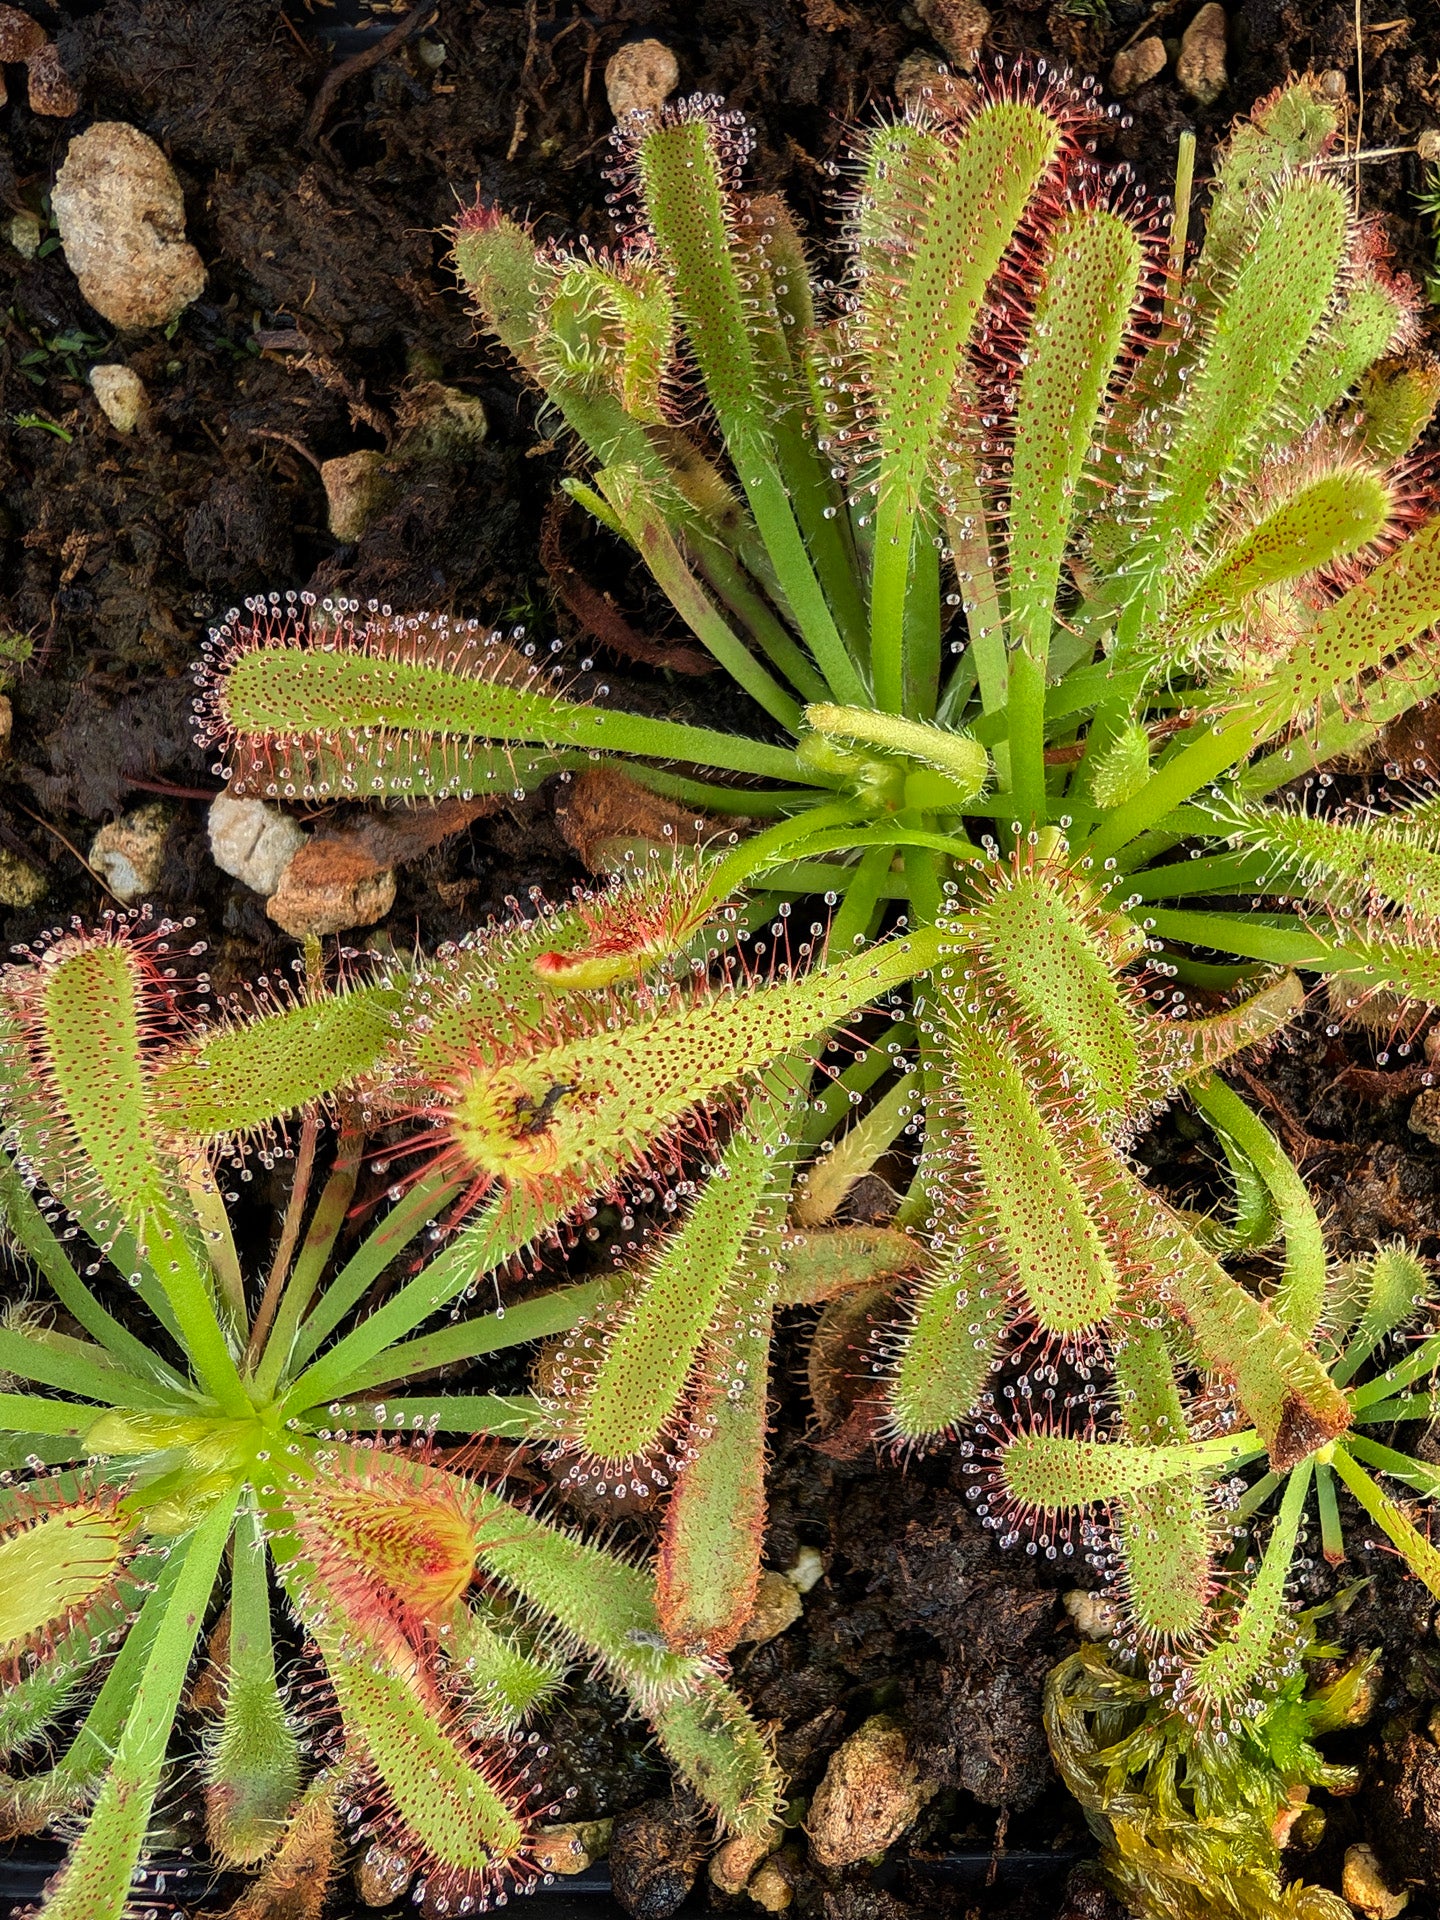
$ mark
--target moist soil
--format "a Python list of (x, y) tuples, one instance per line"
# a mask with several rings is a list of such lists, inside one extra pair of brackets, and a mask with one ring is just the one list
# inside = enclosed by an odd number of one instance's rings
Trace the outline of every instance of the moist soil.
[[(123, 0), (65, 9), (26, 2), (55, 38), (81, 107), (70, 119), (37, 117), (15, 67), (0, 120), (0, 218), (39, 216), (33, 258), (0, 243), (4, 441), (0, 453), (0, 632), (27, 636), (34, 654), (10, 686), (14, 730), (0, 770), (1, 935), (6, 946), (111, 904), (84, 860), (100, 826), (145, 805), (164, 809), (156, 910), (193, 920), (217, 986), (289, 973), (296, 953), (249, 892), (210, 863), (204, 817), (220, 781), (189, 733), (190, 665), (207, 627), (247, 594), (292, 588), (480, 616), (559, 643), (582, 689), (643, 710), (705, 720), (737, 697), (701, 675), (666, 605), (610, 543), (545, 515), (567, 462), (536, 402), (478, 338), (446, 264), (445, 224), (476, 194), (537, 218), (542, 233), (609, 243), (606, 62), (625, 41), (653, 35), (674, 50), (684, 90), (721, 95), (752, 124), (754, 184), (786, 194), (818, 240), (831, 232), (849, 130), (887, 98), (902, 61), (942, 52), (931, 32), (965, 0), (610, 0), (440, 1), (374, 59), (406, 14), (275, 0)], [(779, 1347), (769, 1566), (787, 1568), (812, 1547), (826, 1566), (795, 1627), (736, 1656), (736, 1678), (774, 1734), (796, 1795), (812, 1794), (831, 1752), (872, 1712), (899, 1714), (936, 1793), (893, 1858), (830, 1874), (810, 1862), (796, 1833), (793, 1913), (839, 1920), (945, 1915), (1112, 1917), (1119, 1911), (1084, 1868), (1085, 1826), (1052, 1774), (1039, 1717), (1044, 1673), (1076, 1644), (1061, 1598), (1085, 1570), (998, 1549), (966, 1509), (955, 1451), (902, 1465), (823, 1443), (805, 1385), (803, 1323)], [(1440, 1253), (1440, 1149), (1409, 1126), (1425, 1057), (1366, 1032), (1338, 1032), (1322, 1008), (1251, 1077), (1251, 1091), (1316, 1184), (1343, 1254), (1402, 1233), (1426, 1255)], [(1363, 1583), (1334, 1631), (1349, 1646), (1385, 1649), (1376, 1714), (1332, 1749), (1363, 1768), (1359, 1793), (1325, 1801), (1328, 1825), (1304, 1875), (1335, 1887), (1345, 1846), (1370, 1839), (1421, 1920), (1440, 1910), (1440, 1752), (1428, 1732), (1440, 1695), (1433, 1603), (1355, 1524), (1344, 1579)], [(118, 337), (81, 297), (49, 217), (49, 189), (72, 135), (97, 120), (125, 120), (159, 140), (178, 172), (207, 287), (173, 327)], [(1167, 75), (1126, 100), (1101, 145), (1162, 193), (1182, 128), (1199, 135), (1199, 178), (1227, 121), (1295, 70), (1331, 71), (1355, 116), (1360, 79), (1353, 6), (1250, 0), (1229, 12), (1228, 86), (1203, 108)], [(580, 1818), (620, 1816), (614, 1867), (632, 1914), (672, 1913), (706, 1844), (703, 1825), (602, 1690), (582, 1685), (555, 1718), (552, 1778)], [(453, 940), (538, 887), (552, 897), (583, 877), (548, 789), (460, 829), (401, 866), (397, 904), (371, 943)], [(1363, 144), (1404, 147), (1440, 120), (1440, 7), (1419, 0), (1362, 0)], [(1044, 59), (1100, 74), (1153, 10), (1141, 0), (993, 5), (983, 57)], [(319, 463), (366, 448), (386, 456), (398, 481), (391, 505), (352, 543), (330, 534)], [(1367, 163), (1364, 202), (1388, 215), (1400, 264), (1421, 279), (1433, 264), (1417, 159)], [(437, 380), (479, 400), (489, 424), (484, 442), (416, 455), (417, 427)], [(1167, 1188), (1192, 1199), (1210, 1191), (1211, 1154), (1182, 1116), (1141, 1146)], [(118, 434), (91, 396), (88, 367), (119, 360), (141, 375), (151, 408), (141, 431)], [(1049, 1855), (1050, 1872), (957, 1870), (954, 1855)], [(1413, 778), (1435, 763), (1424, 715), (1390, 755)], [(1195, 8), (1161, 5), (1153, 31), (1178, 37)], [(1323, 1569), (1306, 1576), (1318, 1600), (1336, 1585)]]

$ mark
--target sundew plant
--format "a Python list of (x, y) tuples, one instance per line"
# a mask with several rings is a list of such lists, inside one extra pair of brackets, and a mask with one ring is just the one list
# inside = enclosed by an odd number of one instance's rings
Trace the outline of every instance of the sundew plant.
[[(45, 1284), (0, 1327), (0, 1654), (6, 1677), (0, 1709), (0, 1821), (11, 1834), (57, 1825), (76, 1840), (42, 1907), (47, 1920), (115, 1920), (129, 1908), (194, 1649), (206, 1625), (220, 1695), (201, 1753), (208, 1835), (215, 1857), (293, 1886), (297, 1859), (334, 1856), (337, 1825), (368, 1844), (371, 1876), (438, 1916), (476, 1911), (535, 1882), (544, 1752), (531, 1722), (578, 1658), (622, 1692), (728, 1832), (755, 1837), (776, 1821), (781, 1785), (764, 1737), (707, 1653), (706, 1634), (671, 1632), (651, 1572), (517, 1502), (475, 1450), (441, 1454), (441, 1435), (522, 1439), (546, 1424), (535, 1397), (410, 1392), (417, 1375), (572, 1329), (621, 1295), (626, 1277), (608, 1272), (484, 1313), (464, 1309), (517, 1265), (572, 1246), (604, 1197), (639, 1188), (682, 1218), (676, 1244), (720, 1262), (739, 1240), (758, 1265), (731, 1318), (788, 1297), (781, 1235), (748, 1230), (782, 1180), (796, 1069), (809, 1042), (934, 961), (937, 941), (892, 940), (827, 969), (704, 980), (669, 965), (665, 929), (689, 928), (692, 901), (667, 873), (478, 938), (461, 951), (340, 990), (311, 979), (290, 1005), (228, 1013), (181, 991), (170, 953), (183, 930), (124, 921), (55, 933), (0, 974), (0, 1072), (6, 1126), (0, 1204), (13, 1247)], [(230, 1214), (253, 1153), (273, 1164), (289, 1122), (295, 1176), (269, 1272), (252, 1277)], [(335, 1257), (368, 1135), (389, 1120), (420, 1161), (343, 1262)], [(703, 1548), (683, 1533), (669, 1546), (670, 1587), (712, 1592)], [(298, 1624), (318, 1679), (290, 1688), (274, 1626), (284, 1611)], [(688, 1145), (710, 1143), (714, 1171), (702, 1190), (682, 1177)], [(727, 1407), (753, 1425), (740, 1354)], [(612, 1421), (642, 1410), (624, 1382), (605, 1409)]]
[[(754, 1556), (764, 1433), (762, 1353), (775, 1292), (753, 1290), (737, 1219), (812, 1263), (809, 1300), (900, 1274), (889, 1321), (865, 1355), (872, 1431), (904, 1449), (955, 1435), (980, 1406), (984, 1517), (1041, 1552), (1070, 1551), (1075, 1513), (1113, 1515), (1115, 1569), (1136, 1626), (1201, 1716), (1238, 1712), (1269, 1661), (1303, 1506), (1314, 1489), (1327, 1551), (1339, 1552), (1336, 1483), (1345, 1485), (1434, 1585), (1423, 1535), (1369, 1474), (1410, 1468), (1353, 1431), (1391, 1392), (1354, 1378), (1425, 1305), (1400, 1256), (1378, 1258), (1348, 1347), (1319, 1221), (1294, 1166), (1214, 1069), (1298, 1013), (1304, 972), (1326, 977), (1333, 1007), (1424, 1008), (1440, 995), (1440, 819), (1432, 799), (1396, 796), (1366, 813), (1334, 806), (1320, 768), (1373, 747), (1385, 726), (1439, 686), (1440, 536), (1414, 452), (1440, 385), (1415, 348), (1414, 297), (1331, 161), (1336, 110), (1304, 79), (1266, 99), (1219, 156), (1202, 240), (1189, 246), (1190, 148), (1168, 213), (1093, 154), (1106, 120), (1091, 91), (1050, 73), (998, 70), (979, 87), (948, 86), (858, 137), (843, 198), (842, 272), (822, 282), (782, 201), (744, 189), (744, 124), (706, 98), (632, 120), (616, 133), (616, 251), (543, 247), (501, 210), (479, 204), (456, 225), (455, 262), (485, 328), (535, 384), (578, 455), (568, 491), (639, 555), (680, 616), (748, 698), (748, 727), (684, 725), (574, 698), (540, 643), (426, 615), (268, 599), (226, 623), (201, 669), (201, 726), (236, 789), (298, 800), (513, 791), (602, 769), (733, 829), (727, 848), (684, 867), (692, 907), (652, 936), (710, 965), (700, 919), (729, 899), (732, 948), (753, 931), (783, 938), (794, 899), (828, 899), (830, 955), (849, 956), (900, 915), (934, 960), (878, 1045), (827, 1086), (792, 1070), (789, 1113), (747, 1121), (720, 1154), (734, 1208), (702, 1196), (625, 1296), (577, 1331), (540, 1386), (549, 1438), (606, 1485), (678, 1472), (659, 1561), (662, 1618), (675, 1645), (732, 1645)], [(1212, 1126), (1236, 1185), (1233, 1223), (1185, 1219), (1147, 1190), (1125, 1148), (1151, 1113), (1186, 1088)], [(559, 1051), (504, 1096), (537, 1160), (585, 1119), (584, 1081)], [(1224, 1567), (1213, 1489), (1252, 1457), (1265, 1472), (1245, 1502), (1285, 1489), (1255, 1581)], [(916, 1170), (888, 1228), (835, 1226), (846, 1193), (908, 1133)], [(1222, 1264), (1276, 1245), (1278, 1271), (1258, 1292)], [(790, 1143), (779, 1191), (761, 1183), (767, 1123)], [(1018, 1351), (1025, 1371), (997, 1410), (994, 1369)], [(1114, 1385), (1123, 1445), (1111, 1446), (1097, 1374)], [(1059, 1366), (1090, 1379), (1067, 1410)]]

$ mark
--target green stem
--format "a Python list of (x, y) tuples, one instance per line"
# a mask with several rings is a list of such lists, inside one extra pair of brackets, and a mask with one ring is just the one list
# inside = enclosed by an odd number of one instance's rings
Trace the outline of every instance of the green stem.
[(730, 628), (695, 579), (657, 508), (645, 495), (635, 470), (607, 469), (596, 474), (597, 484), (616, 510), (626, 534), (677, 612), (727, 673), (775, 720), (792, 734), (799, 730), (800, 708), (795, 700), (752, 655)]
[(0, 1215), (49, 1283), (61, 1303), (86, 1332), (107, 1349), (134, 1374), (156, 1378), (175, 1391), (184, 1389), (180, 1376), (104, 1308), (76, 1272), (8, 1157), (0, 1154)]
[(322, 1276), (344, 1222), (355, 1189), (363, 1145), (363, 1130), (347, 1107), (342, 1116), (335, 1160), (280, 1302), (256, 1372), (256, 1387), (262, 1401), (269, 1401), (292, 1355), (297, 1330)]
[(1282, 1278), (1270, 1306), (1276, 1318), (1307, 1342), (1313, 1337), (1324, 1306), (1327, 1264), (1324, 1238), (1316, 1210), (1296, 1168), (1259, 1117), (1218, 1077), (1209, 1073), (1189, 1083), (1190, 1096), (1215, 1127), (1232, 1140), (1259, 1174), (1275, 1205), (1287, 1248)]
[(565, 1332), (614, 1298), (622, 1289), (622, 1277), (616, 1276), (557, 1289), (493, 1313), (467, 1319), (415, 1339), (387, 1347), (347, 1377), (338, 1390), (348, 1397), (384, 1385), (410, 1380), (441, 1367), (474, 1360), (486, 1354)]
[(152, 1407), (169, 1404), (169, 1396), (150, 1382), (140, 1379), (105, 1361), (104, 1349), (93, 1349), (102, 1361), (91, 1360), (81, 1351), (55, 1348), (25, 1333), (0, 1329), (0, 1371), (105, 1404)]
[(301, 1324), (289, 1355), (283, 1357), (285, 1370), (293, 1376), (358, 1302), (387, 1265), (404, 1251), (419, 1234), (459, 1192), (459, 1181), (433, 1174), (413, 1186), (376, 1227), (326, 1289), (309, 1318)]
[(105, 1409), (101, 1406), (72, 1403), (39, 1396), (4, 1392), (0, 1394), (0, 1432), (45, 1435), (80, 1439)]
[(1440, 1335), (1435, 1335), (1415, 1347), (1406, 1358), (1354, 1391), (1351, 1402), (1357, 1410), (1389, 1397), (1402, 1388), (1407, 1387), (1424, 1374), (1440, 1370)]
[(419, 1326), (430, 1315), (527, 1247), (562, 1217), (562, 1204), (534, 1200), (517, 1190), (500, 1196), (407, 1286), (344, 1337), (291, 1386), (281, 1405), (287, 1415), (330, 1400), (377, 1356)]
[(175, 1551), (183, 1561), (171, 1602), (163, 1615), (110, 1765), (83, 1832), (45, 1904), (47, 1920), (117, 1920), (129, 1903), (132, 1876), (148, 1827), (189, 1661), (228, 1539), (239, 1490), (220, 1500), (184, 1546)]
[(866, 743), (940, 771), (955, 783), (954, 809), (962, 808), (981, 793), (990, 769), (985, 749), (967, 734), (867, 708), (842, 707), (829, 704), (811, 704), (803, 713), (807, 726), (826, 737)]

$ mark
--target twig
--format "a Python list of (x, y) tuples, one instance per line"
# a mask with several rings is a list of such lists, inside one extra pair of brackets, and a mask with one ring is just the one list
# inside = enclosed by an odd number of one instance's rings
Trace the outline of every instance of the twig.
[(1180, 0), (1162, 0), (1162, 4), (1156, 7), (1152, 12), (1117, 50), (1117, 54), (1125, 51), (1137, 41), (1151, 31), (1152, 27), (1174, 10), (1180, 4)]
[(12, 800), (12, 804), (56, 838), (79, 863), (96, 883), (117, 906), (124, 906), (124, 902), (120, 900), (102, 876), (63, 833), (41, 815), (34, 812), (17, 800)]
[(438, 0), (421, 0), (419, 4), (375, 44), (362, 50), (330, 71), (324, 79), (312, 105), (302, 136), (302, 144), (312, 147), (340, 89), (352, 79), (376, 65), (396, 50), (438, 5)]
[(538, 39), (538, 0), (526, 0), (527, 44), (518, 84), (512, 135), (506, 155), (507, 163), (514, 160), (525, 138), (526, 131), (527, 91), (533, 68)]
[(256, 427), (247, 429), (249, 437), (267, 438), (284, 444), (300, 455), (314, 468), (317, 473), (321, 472), (322, 464), (316, 455), (298, 438), (277, 430)]
[(283, 1222), (281, 1236), (248, 1342), (247, 1359), (252, 1366), (262, 1351), (280, 1300), (298, 1241), (314, 1165), (318, 1133), (318, 1116), (313, 1106), (304, 1118), (292, 1187)]

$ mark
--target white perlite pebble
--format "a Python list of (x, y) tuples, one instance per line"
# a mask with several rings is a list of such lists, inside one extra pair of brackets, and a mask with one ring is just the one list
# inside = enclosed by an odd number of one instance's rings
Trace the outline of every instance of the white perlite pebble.
[(201, 294), (207, 279), (202, 261), (186, 239), (183, 197), (176, 175), (158, 144), (123, 121), (98, 122), (71, 141), (53, 188), (52, 205), (65, 257), (87, 302), (116, 328), (129, 329), (167, 325)]
[(88, 379), (99, 406), (116, 430), (126, 434), (131, 433), (147, 412), (148, 398), (143, 383), (132, 369), (122, 364), (109, 363), (92, 366)]
[(293, 819), (264, 802), (253, 799), (237, 799), (222, 793), (211, 803), (208, 826), (211, 853), (218, 867), (267, 899), (275, 892), (285, 867), (309, 838)]
[(605, 82), (609, 104), (617, 121), (632, 113), (659, 109), (679, 83), (679, 69), (675, 55), (669, 47), (654, 38), (621, 46), (606, 64)]

